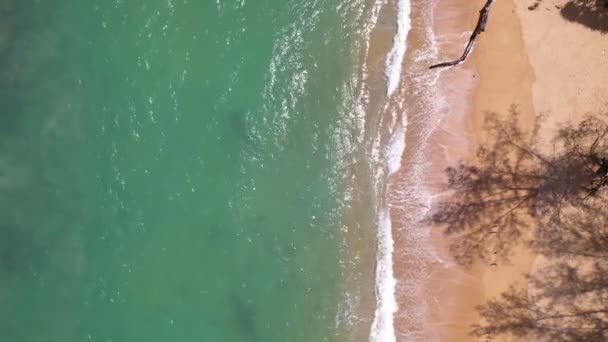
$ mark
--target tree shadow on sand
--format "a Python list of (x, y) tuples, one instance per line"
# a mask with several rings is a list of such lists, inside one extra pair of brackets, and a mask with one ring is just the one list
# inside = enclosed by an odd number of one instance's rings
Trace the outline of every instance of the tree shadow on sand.
[(519, 128), (517, 111), (512, 109), (510, 116), (504, 119), (495, 114), (489, 113), (484, 124), (489, 138), (477, 151), (477, 163), (447, 168), (449, 194), (434, 208), (431, 219), (433, 223), (445, 228), (445, 233), (453, 239), (449, 249), (457, 261), (465, 265), (473, 263), (476, 259), (488, 260), (492, 258), (506, 259), (512, 247), (521, 242), (530, 243), (555, 234), (563, 225), (564, 216), (574, 209), (590, 210), (591, 197), (595, 198), (604, 196), (600, 189), (606, 185), (605, 169), (608, 163), (598, 152), (605, 150), (608, 143), (608, 124), (598, 117), (589, 117), (576, 126), (570, 125), (562, 127), (552, 142), (552, 153), (547, 155), (535, 147), (540, 121), (527, 133)]
[(491, 300), (478, 308), (482, 318), (481, 323), (474, 325), (471, 334), (475, 336), (488, 336), (507, 335), (527, 340), (542, 341), (608, 341), (608, 229), (605, 223), (608, 218), (608, 212), (602, 208), (601, 203), (597, 200), (596, 217), (582, 212), (574, 213), (559, 234), (555, 234), (539, 245), (539, 251), (548, 258), (545, 265), (528, 276), (526, 290), (513, 287), (498, 298)]
[(570, 0), (561, 10), (561, 15), (567, 20), (581, 24), (593, 30), (599, 31), (603, 33), (608, 33), (608, 0)]
[(544, 261), (527, 278), (527, 288), (512, 287), (500, 296), (478, 307), (482, 320), (472, 327), (471, 334), (476, 337), (507, 335), (519, 340), (542, 341), (608, 341), (608, 224), (605, 188), (608, 184), (608, 124), (605, 120), (606, 116), (588, 117), (577, 125), (571, 124), (562, 127), (550, 143), (550, 151), (544, 154), (538, 147), (537, 135), (540, 121), (527, 133), (519, 129), (517, 110), (512, 110), (510, 117), (502, 118), (494, 114), (488, 114), (485, 124), (488, 139), (478, 151), (475, 165), (462, 164), (447, 170), (449, 194), (438, 206), (432, 218), (433, 222), (444, 227), (447, 234), (454, 238), (451, 249), (456, 259), (463, 264), (469, 264), (480, 258), (487, 260), (495, 256), (507, 258), (512, 247), (518, 243), (525, 243), (542, 256)]

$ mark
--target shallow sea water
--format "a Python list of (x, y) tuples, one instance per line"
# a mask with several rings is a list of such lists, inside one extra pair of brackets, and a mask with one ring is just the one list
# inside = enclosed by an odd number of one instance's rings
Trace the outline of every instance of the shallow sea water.
[(340, 0), (315, 1), (73, 0), (43, 1), (5, 1), (0, 7), (0, 100), (3, 108), (0, 120), (0, 325), (2, 341), (264, 341), (333, 341), (336, 335), (341, 283), (339, 222), (349, 158), (357, 149), (359, 123), (352, 115), (357, 89), (360, 32), (367, 4)]

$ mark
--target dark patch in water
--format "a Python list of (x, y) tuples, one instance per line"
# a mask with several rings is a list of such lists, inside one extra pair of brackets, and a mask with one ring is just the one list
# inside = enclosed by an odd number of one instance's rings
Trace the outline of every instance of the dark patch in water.
[(262, 147), (252, 134), (252, 130), (248, 119), (249, 111), (245, 110), (231, 110), (227, 112), (227, 118), (229, 127), (232, 133), (229, 137), (222, 137), (225, 138), (234, 138), (239, 139), (235, 145), (239, 147), (239, 153), (243, 153), (251, 155), (263, 155)]
[(228, 110), (223, 113), (222, 122), (218, 123), (219, 134), (218, 141), (222, 145), (229, 160), (237, 160), (247, 156), (259, 154), (260, 150), (258, 145), (252, 135), (247, 118), (249, 112), (245, 110), (234, 110)]
[(217, 241), (215, 240), (221, 239), (223, 234), (222, 227), (216, 224), (212, 224), (208, 226), (207, 231), (207, 240), (210, 241)]
[(228, 118), (230, 127), (235, 134), (241, 139), (245, 141), (249, 141), (250, 139), (249, 131), (247, 122), (246, 118), (247, 112), (240, 110), (233, 110), (228, 113)]
[(244, 341), (249, 341), (253, 342), (260, 341), (255, 324), (255, 311), (251, 302), (243, 297), (234, 290), (229, 296), (229, 302), (232, 313), (233, 322), (235, 323), (238, 330), (247, 339)]
[(260, 213), (259, 213), (255, 215), (255, 223), (259, 225), (264, 224), (268, 221), (269, 217), (268, 215)]
[(14, 277), (18, 277), (24, 274), (34, 264), (33, 255), (34, 249), (20, 228), (12, 225), (5, 225), (0, 226), (0, 273), (3, 275), (2, 278)]

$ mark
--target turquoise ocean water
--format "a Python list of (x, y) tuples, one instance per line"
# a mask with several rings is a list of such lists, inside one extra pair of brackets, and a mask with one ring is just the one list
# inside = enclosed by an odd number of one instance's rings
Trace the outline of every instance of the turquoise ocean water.
[(350, 168), (366, 144), (356, 112), (364, 31), (370, 6), (363, 1), (335, 0), (100, 0), (8, 1), (0, 3), (0, 208), (0, 341), (224, 341), (333, 341), (340, 333), (336, 317), (343, 317), (343, 267), (340, 258), (344, 243), (339, 232)]

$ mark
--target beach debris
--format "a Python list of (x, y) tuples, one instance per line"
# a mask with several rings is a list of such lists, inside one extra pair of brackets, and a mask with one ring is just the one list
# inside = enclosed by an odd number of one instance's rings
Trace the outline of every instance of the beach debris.
[(537, 0), (533, 5), (529, 6), (528, 5), (528, 10), (532, 11), (538, 9), (538, 8), (540, 5), (542, 1), (543, 0)]
[(454, 66), (464, 62), (472, 50), (475, 40), (479, 34), (485, 31), (485, 26), (486, 28), (489, 13), (494, 0), (488, 0), (481, 10), (477, 24), (471, 35), (463, 53), (459, 59), (453, 61), (436, 64), (429, 67), (431, 69)]

